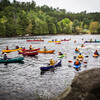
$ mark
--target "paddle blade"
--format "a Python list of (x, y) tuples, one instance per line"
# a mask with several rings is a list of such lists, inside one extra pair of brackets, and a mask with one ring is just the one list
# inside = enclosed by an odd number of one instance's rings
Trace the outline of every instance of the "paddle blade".
[(66, 53), (65, 55), (67, 55)]
[(87, 64), (87, 62), (83, 62), (86, 64)]
[(84, 56), (87, 57), (89, 56)]
[(72, 63), (72, 61), (69, 61), (67, 62)]

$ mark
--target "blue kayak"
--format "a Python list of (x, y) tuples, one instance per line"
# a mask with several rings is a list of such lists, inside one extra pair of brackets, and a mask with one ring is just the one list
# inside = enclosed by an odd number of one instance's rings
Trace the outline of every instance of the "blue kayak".
[(45, 67), (40, 67), (41, 71), (45, 71), (58, 66), (61, 65), (62, 60), (58, 60), (54, 65)]
[(80, 68), (81, 66), (81, 62), (79, 65), (75, 65), (75, 62), (73, 66), (75, 68)]

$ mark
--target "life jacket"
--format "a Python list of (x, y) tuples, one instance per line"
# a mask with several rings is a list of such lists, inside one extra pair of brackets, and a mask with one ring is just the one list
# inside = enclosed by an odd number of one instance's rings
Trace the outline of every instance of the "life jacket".
[(30, 51), (31, 50), (34, 48), (30, 47)]
[(6, 60), (7, 59), (7, 55), (4, 55), (4, 60)]
[(77, 49), (75, 49), (75, 51), (80, 51)]
[(79, 65), (79, 61), (76, 61), (75, 64), (78, 65)]
[(54, 65), (54, 62), (51, 58), (50, 63), (50, 65)]
[(43, 51), (46, 52), (46, 48), (44, 48)]
[(78, 58), (83, 58), (83, 56), (81, 55), (79, 55)]

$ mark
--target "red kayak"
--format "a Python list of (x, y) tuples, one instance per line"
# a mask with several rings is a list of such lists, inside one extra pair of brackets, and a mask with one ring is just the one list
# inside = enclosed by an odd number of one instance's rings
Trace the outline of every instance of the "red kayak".
[(40, 48), (36, 48), (32, 50), (26, 49), (23, 51), (21, 50), (18, 51), (18, 54), (23, 54), (24, 51), (28, 51), (30, 52), (40, 50)]
[(22, 55), (33, 56), (38, 55), (38, 52), (36, 51), (31, 51), (33, 52), (27, 51), (26, 51), (22, 53), (24, 54)]
[(63, 39), (65, 40), (60, 40), (63, 41), (70, 41), (72, 39)]
[(57, 44), (61, 44), (61, 42), (57, 42), (59, 43), (55, 43)]
[(25, 40), (28, 42), (44, 42), (44, 40)]

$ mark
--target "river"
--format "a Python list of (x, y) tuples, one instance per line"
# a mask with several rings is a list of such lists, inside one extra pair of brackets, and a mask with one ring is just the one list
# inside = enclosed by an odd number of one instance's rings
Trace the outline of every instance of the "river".
[[(95, 50), (98, 50), (99, 54), (100, 52), (100, 43), (85, 43), (85, 47), (80, 47), (82, 43), (86, 40), (90, 40), (91, 38), (93, 39), (100, 40), (100, 35), (54, 35), (50, 36), (38, 36), (22, 37), (4, 38), (0, 38), (0, 51), (6, 48), (7, 45), (10, 49), (16, 48), (14, 47), (17, 45), (20, 47), (24, 47), (28, 49), (31, 44), (33, 48), (39, 48), (42, 50), (45, 45), (48, 51), (49, 50), (55, 50), (55, 53), (53, 54), (37, 54), (39, 55), (33, 57), (29, 57), (25, 56), (24, 61), (24, 63), (10, 63), (6, 65), (4, 64), (0, 64), (0, 100), (33, 100), (33, 98), (42, 97), (44, 96), (49, 97), (54, 97), (58, 95), (62, 92), (67, 88), (67, 84), (70, 84), (75, 75), (78, 73), (88, 69), (100, 67), (100, 57), (96, 58), (93, 58), (93, 54)], [(53, 59), (57, 61), (59, 59), (58, 56), (58, 51), (60, 51), (65, 54), (66, 53), (68, 54), (63, 58), (62, 59), (62, 65), (54, 69), (41, 74), (41, 72), (40, 67), (44, 67), (48, 65), (51, 56)], [(75, 60), (73, 56), (77, 56), (74, 51), (76, 47), (79, 48), (79, 49), (84, 57), (81, 68), (79, 71), (77, 71), (73, 68), (73, 64)], [(49, 43), (50, 40), (55, 39), (60, 40), (65, 38), (68, 39), (72, 38), (71, 39), (71, 41), (60, 42), (62, 43), (57, 45), (54, 43)], [(30, 39), (37, 39), (40, 38), (44, 40), (44, 42), (28, 42), (25, 40)], [(21, 56), (23, 55), (19, 55), (17, 51), (8, 54), (7, 53), (8, 57), (14, 57)], [(74, 41), (75, 40), (78, 42), (74, 43)], [(72, 63), (67, 62), (69, 61), (72, 61)], [(87, 64), (83, 63), (86, 62), (87, 62)], [(85, 57), (85, 56), (89, 56), (87, 57)]]

